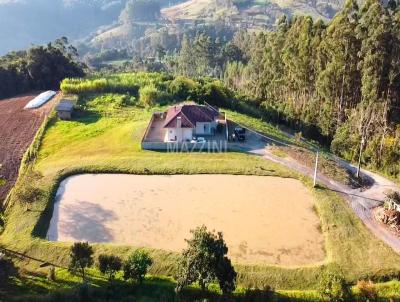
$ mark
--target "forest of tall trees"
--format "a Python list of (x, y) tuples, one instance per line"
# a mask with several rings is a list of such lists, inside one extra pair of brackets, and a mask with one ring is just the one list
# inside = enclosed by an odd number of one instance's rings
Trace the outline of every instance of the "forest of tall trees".
[[(285, 123), (302, 131), (304, 135), (319, 141), (329, 146), (333, 152), (349, 160), (357, 160), (361, 150), (363, 162), (394, 176), (400, 176), (400, 10), (395, 0), (391, 0), (385, 6), (380, 0), (367, 0), (361, 8), (356, 0), (349, 0), (342, 11), (328, 24), (318, 21), (306, 16), (299, 16), (290, 20), (285, 17), (280, 19), (275, 31), (253, 34), (242, 31), (237, 32), (234, 38), (223, 48), (233, 50), (233, 57), (225, 54), (222, 48), (216, 52), (204, 54), (204, 49), (214, 49), (209, 45), (216, 45), (205, 37), (198, 38), (191, 43), (183, 39), (178, 72), (193, 76), (204, 72), (209, 75), (216, 75), (212, 71), (220, 68), (223, 73), (222, 77), (226, 85), (257, 100), (258, 108), (269, 118), (276, 122)], [(223, 59), (219, 66), (214, 65), (216, 57)], [(208, 45), (197, 50), (200, 45)], [(202, 66), (209, 66), (204, 71)]]
[(4, 56), (0, 57), (0, 99), (33, 90), (59, 89), (60, 81), (67, 77), (84, 76), (84, 67), (81, 63), (77, 62), (77, 52), (75, 48), (69, 44), (67, 38), (63, 37), (45, 46), (35, 46), (25, 51), (17, 51), (11, 52)]

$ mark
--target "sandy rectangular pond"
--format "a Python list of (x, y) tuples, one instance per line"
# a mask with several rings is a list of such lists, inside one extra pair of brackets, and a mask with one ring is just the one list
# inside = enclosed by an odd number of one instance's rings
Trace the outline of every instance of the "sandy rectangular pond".
[(175, 251), (181, 251), (185, 246), (184, 239), (189, 237), (189, 230), (204, 224), (209, 228), (223, 232), (232, 260), (241, 263), (263, 263), (287, 265), (301, 265), (319, 262), (324, 259), (324, 239), (319, 230), (319, 219), (313, 210), (313, 197), (300, 181), (275, 177), (219, 175), (190, 175), (156, 176), (102, 174), (98, 175), (86, 174), (69, 177), (62, 182), (58, 191), (53, 215), (48, 232), (49, 241), (73, 241), (106, 242), (156, 248)]

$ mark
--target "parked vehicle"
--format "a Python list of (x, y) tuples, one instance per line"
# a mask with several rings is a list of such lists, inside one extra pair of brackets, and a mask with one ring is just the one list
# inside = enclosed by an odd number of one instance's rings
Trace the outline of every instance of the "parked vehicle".
[(198, 138), (193, 138), (191, 141), (191, 143), (205, 143), (206, 141), (204, 137), (196, 137)]
[(245, 141), (245, 137), (246, 129), (241, 127), (235, 127), (234, 130), (234, 132), (232, 136), (234, 141), (236, 140), (241, 141)]

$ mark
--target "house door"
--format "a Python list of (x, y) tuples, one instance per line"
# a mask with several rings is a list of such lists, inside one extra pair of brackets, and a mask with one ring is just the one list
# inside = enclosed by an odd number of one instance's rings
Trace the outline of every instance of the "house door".
[(209, 134), (210, 132), (210, 125), (208, 124), (204, 124), (204, 132), (205, 134)]

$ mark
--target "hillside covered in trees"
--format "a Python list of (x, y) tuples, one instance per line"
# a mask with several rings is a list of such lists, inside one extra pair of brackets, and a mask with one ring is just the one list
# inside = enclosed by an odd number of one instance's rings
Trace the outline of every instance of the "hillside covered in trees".
[(277, 19), (284, 14), (290, 17), (299, 14), (305, 14), (328, 21), (343, 6), (343, 0), (316, 0), (312, 1), (296, 0), (217, 0), (104, 0), (34, 0), (30, 1), (16, 0), (0, 0), (0, 55), (13, 50), (27, 48), (33, 44), (40, 45), (52, 41), (61, 36), (66, 36), (75, 43), (80, 45), (81, 54), (89, 50), (93, 54), (107, 49), (118, 48), (129, 48), (132, 44), (141, 43), (142, 38), (151, 39), (151, 35), (159, 30), (167, 31), (171, 34), (185, 32), (187, 27), (194, 28), (198, 25), (207, 26), (219, 26), (221, 22), (231, 28), (240, 27), (263, 29), (273, 27)]
[[(220, 79), (226, 87), (247, 101), (249, 112), (258, 117), (287, 125), (330, 148), (335, 153), (349, 160), (357, 161), (361, 152), (362, 162), (396, 177), (400, 175), (400, 15), (397, 0), (391, 0), (386, 3), (376, 0), (368, 0), (362, 6), (356, 0), (349, 0), (342, 11), (330, 22), (316, 20), (309, 16), (281, 17), (273, 31), (250, 31), (229, 27), (224, 23), (183, 25), (178, 28), (174, 26), (166, 27), (146, 24), (158, 18), (162, 7), (156, 1), (130, 0), (119, 17), (122, 27), (130, 28), (132, 36), (126, 45), (113, 39), (109, 50), (100, 42), (102, 52), (86, 55), (84, 60), (93, 66), (99, 66), (103, 72), (139, 70), (165, 72), (196, 78), (208, 77)], [(7, 95), (22, 91), (27, 87), (36, 88), (46, 86), (48, 75), (46, 68), (36, 68), (44, 74), (39, 81), (30, 81), (35, 74), (30, 71), (32, 61), (28, 58), (40, 50), (51, 53), (59, 50), (57, 46), (51, 45), (46, 48), (34, 48), (26, 52), (11, 53), (0, 60), (0, 77), (5, 78), (2, 82)], [(125, 60), (124, 64), (102, 68), (102, 61)], [(219, 95), (229, 99), (231, 94), (221, 90)], [(66, 75), (79, 71), (67, 69)], [(144, 9), (149, 15), (136, 14)], [(14, 90), (16, 78), (20, 89)], [(236, 1), (236, 5), (247, 6)], [(15, 74), (24, 75), (19, 79)]]
[(141, 42), (142, 55), (147, 53), (154, 56), (153, 60), (142, 59), (139, 55), (116, 70), (133, 70), (162, 71), (199, 79), (205, 77), (218, 78), (229, 91), (221, 86), (214, 87), (214, 99), (223, 99), (217, 105), (234, 107), (237, 99), (246, 101), (247, 106), (240, 106), (248, 114), (280, 124), (285, 124), (306, 136), (319, 142), (335, 153), (351, 161), (358, 161), (361, 152), (362, 162), (371, 168), (380, 170), (395, 177), (400, 177), (400, 15), (398, 4), (394, 0), (384, 4), (377, 0), (369, 0), (361, 7), (356, 0), (349, 0), (342, 11), (329, 23), (306, 16), (298, 16), (292, 19), (283, 16), (278, 22), (276, 30), (253, 33), (243, 30), (234, 31), (222, 26), (196, 28), (174, 36), (166, 32), (153, 33), (150, 39)]
[(81, 63), (77, 62), (77, 52), (75, 48), (69, 44), (67, 38), (61, 38), (45, 46), (41, 46), (33, 47), (25, 51), (11, 52), (5, 56), (0, 57), (0, 99), (26, 92), (33, 90), (37, 90), (58, 89), (60, 84), (61, 80), (67, 77), (84, 76), (84, 67)]
[(143, 58), (155, 56), (160, 46), (169, 54), (179, 49), (180, 42), (184, 34), (191, 35), (195, 32), (218, 31), (220, 39), (224, 39), (226, 34), (240, 29), (252, 31), (260, 31), (274, 28), (278, 19), (284, 15), (290, 18), (296, 15), (311, 15), (315, 20), (320, 19), (324, 21), (330, 20), (343, 5), (343, 0), (326, 1), (280, 0), (269, 1), (265, 0), (192, 0), (185, 1), (181, 0), (129, 0), (121, 12), (118, 22), (102, 29), (82, 40), (79, 48), (81, 53), (90, 61), (101, 52), (106, 52), (113, 49), (128, 50), (131, 56)]
[(369, 0), (361, 7), (353, 0), (349, 0), (343, 10), (328, 24), (303, 16), (296, 17), (291, 20), (285, 17), (281, 18), (276, 31), (252, 34), (242, 31), (237, 32), (231, 41), (219, 46), (219, 41), (203, 35), (199, 35), (192, 39), (185, 37), (182, 42), (182, 47), (176, 63), (176, 72), (194, 77), (206, 74), (221, 77), (227, 86), (253, 99), (251, 104), (259, 116), (277, 123), (284, 123), (300, 131), (306, 136), (326, 144), (335, 153), (349, 160), (357, 161), (361, 152), (363, 162), (374, 168), (382, 170), (391, 175), (399, 177), (400, 173), (400, 12), (396, 1), (390, 1), (386, 6), (377, 0)]

